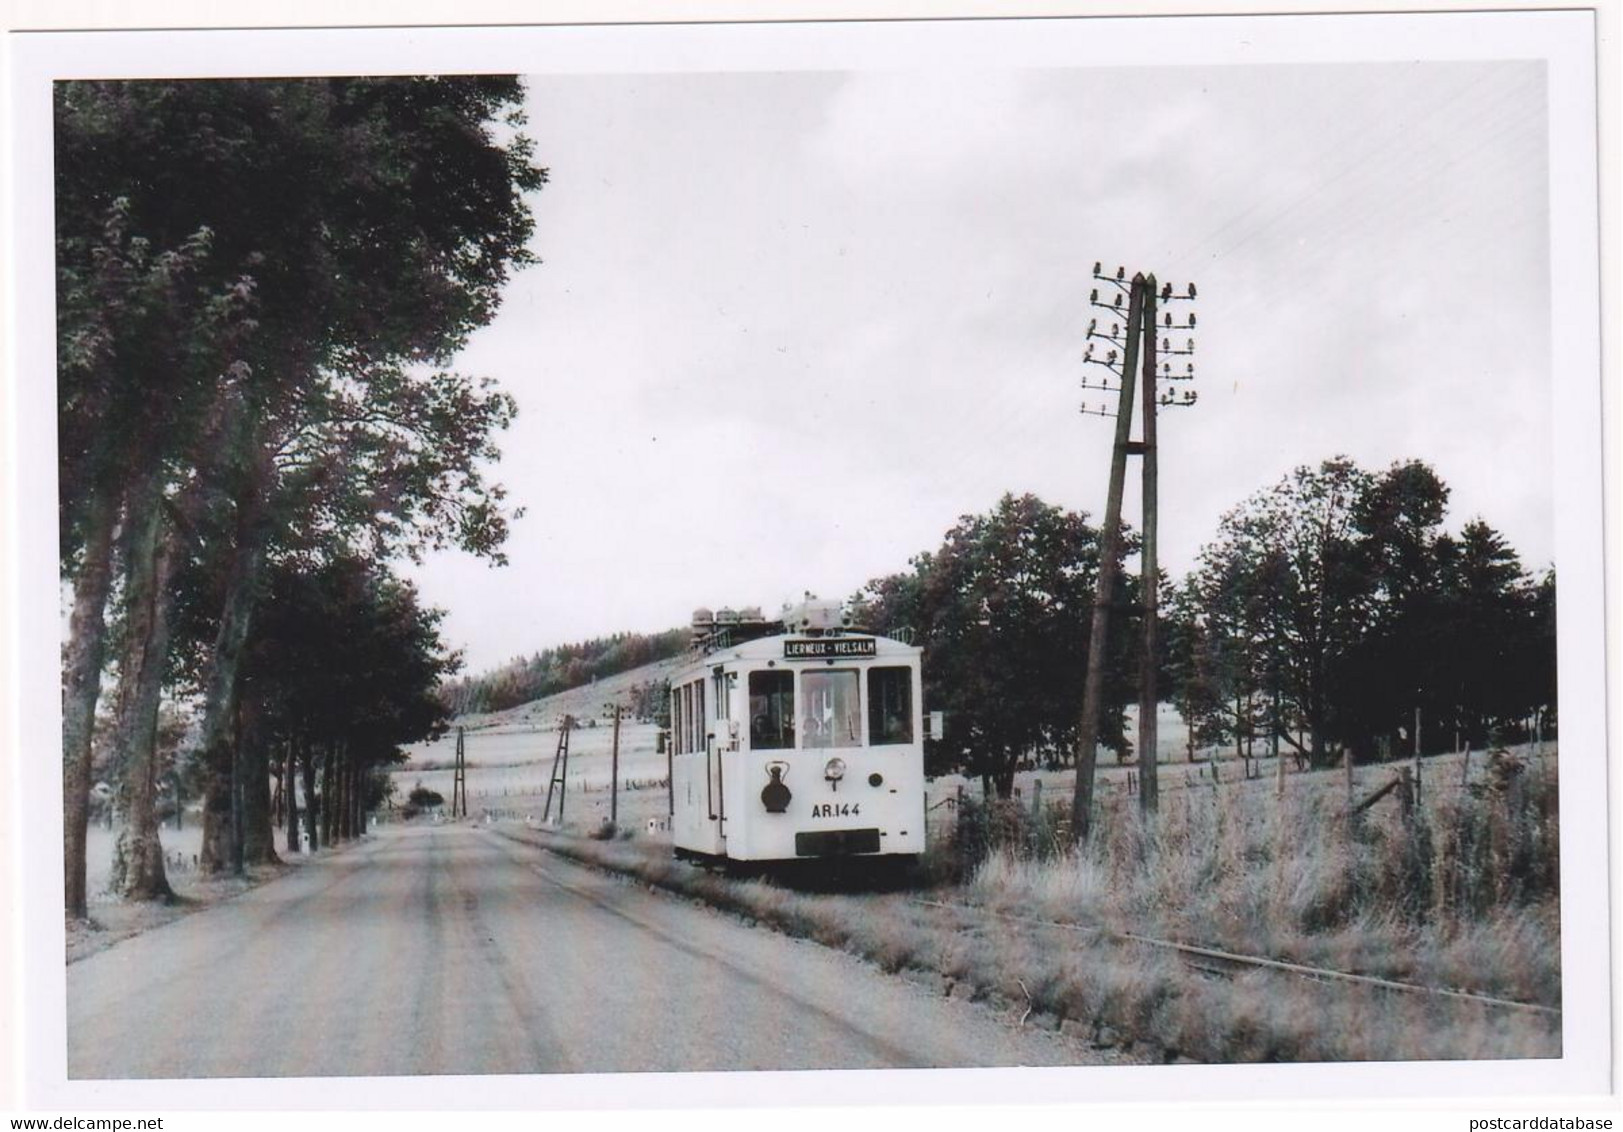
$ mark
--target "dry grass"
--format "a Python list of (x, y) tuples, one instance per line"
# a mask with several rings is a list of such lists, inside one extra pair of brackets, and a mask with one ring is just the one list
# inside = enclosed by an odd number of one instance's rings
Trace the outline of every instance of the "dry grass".
[(1252, 782), (1170, 794), (1152, 827), (1134, 807), (1118, 805), (1105, 814), (1100, 834), (1081, 852), (1033, 853), (1027, 842), (993, 849), (966, 884), (967, 898), (993, 909), (1167, 938), (1303, 963), (1559, 1006), (1560, 996), (1558, 913), (1558, 845), (1553, 764), (1533, 764), (1504, 787), (1491, 782), (1474, 791), (1435, 787), (1436, 796), (1407, 823), (1395, 798), (1350, 821), (1333, 776), (1304, 776), (1281, 803), (1268, 782)]
[(1217, 979), (1194, 971), (1172, 952), (1122, 940), (1111, 932), (1161, 936), (1341, 970), (1559, 1005), (1553, 770), (1534, 770), (1514, 790), (1438, 791), (1409, 835), (1392, 802), (1349, 824), (1337, 776), (1302, 776), (1283, 809), (1260, 784), (1170, 794), (1153, 829), (1126, 806), (1105, 815), (1101, 835), (1082, 853), (1067, 852), (1055, 816), (972, 811), (925, 871), (946, 876), (963, 864), (977, 833), (987, 854), (962, 884), (931, 894), (942, 903), (971, 900), (987, 911), (1108, 929), (1100, 932), (1004, 921), (974, 910), (926, 906), (906, 893), (826, 893), (718, 876), (673, 860), (663, 843), (594, 841), (548, 830), (503, 833), (739, 914), (755, 922), (863, 956), (889, 971), (933, 971), (944, 989), (990, 1002), (1018, 1019), (1030, 1011), (1104, 1046), (1135, 1046), (1150, 1057), (1218, 1062), (1552, 1057), (1560, 1054), (1559, 1018), (1450, 999), (1313, 981), (1262, 970)]

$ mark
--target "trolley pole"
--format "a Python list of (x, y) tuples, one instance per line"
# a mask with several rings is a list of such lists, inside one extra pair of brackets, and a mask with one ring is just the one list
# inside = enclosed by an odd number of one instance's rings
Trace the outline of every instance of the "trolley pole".
[(1136, 368), (1145, 281), (1142, 275), (1134, 275), (1130, 291), (1121, 374), (1127, 375), (1120, 384), (1113, 452), (1092, 619), (1076, 763), (1077, 771), (1072, 810), (1073, 837), (1079, 842), (1087, 840), (1090, 828), (1097, 749), (1097, 735), (1103, 687), (1104, 657), (1107, 648), (1110, 608), (1113, 600), (1120, 555), (1120, 518), (1130, 434), (1135, 382), (1131, 376)]

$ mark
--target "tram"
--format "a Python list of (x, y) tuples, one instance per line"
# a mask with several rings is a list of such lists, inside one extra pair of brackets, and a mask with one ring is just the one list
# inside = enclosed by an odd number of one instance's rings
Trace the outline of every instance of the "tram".
[(920, 648), (870, 631), (857, 623), (861, 615), (837, 603), (808, 600), (769, 622), (756, 609), (695, 611), (693, 659), (671, 676), (671, 728), (669, 740), (670, 824), (676, 856), (703, 862), (766, 864), (824, 858), (868, 857), (898, 859), (916, 857), (925, 848), (925, 793)]

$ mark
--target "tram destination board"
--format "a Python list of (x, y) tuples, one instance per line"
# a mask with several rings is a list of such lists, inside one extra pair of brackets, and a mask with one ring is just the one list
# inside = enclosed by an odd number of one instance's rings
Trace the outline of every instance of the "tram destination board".
[(876, 640), (870, 637), (860, 638), (833, 637), (809, 639), (787, 639), (783, 644), (785, 659), (858, 658), (876, 656)]

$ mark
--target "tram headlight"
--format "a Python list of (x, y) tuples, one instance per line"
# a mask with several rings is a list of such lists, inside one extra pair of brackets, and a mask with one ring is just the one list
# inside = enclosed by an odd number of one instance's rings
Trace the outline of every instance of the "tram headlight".
[(843, 759), (837, 757), (831, 759), (825, 764), (824, 773), (825, 779), (832, 782), (837, 782), (844, 778), (846, 770), (846, 765)]

